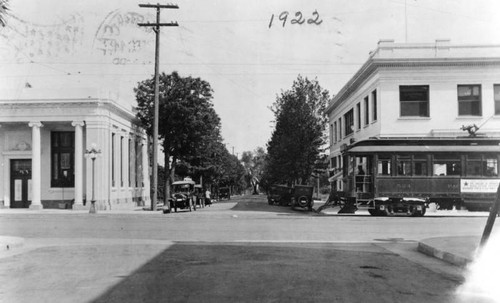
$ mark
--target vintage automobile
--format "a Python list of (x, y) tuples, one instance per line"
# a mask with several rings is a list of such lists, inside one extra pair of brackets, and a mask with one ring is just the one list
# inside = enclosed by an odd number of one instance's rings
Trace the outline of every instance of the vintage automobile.
[(178, 208), (181, 209), (189, 209), (190, 212), (192, 209), (196, 210), (196, 204), (194, 200), (196, 198), (194, 188), (195, 190), (195, 182), (189, 179), (186, 179), (182, 181), (177, 181), (172, 183), (171, 194), (171, 198), (169, 198), (169, 208), (164, 206), (163, 211), (164, 213), (168, 213), (173, 209), (176, 213)]
[(293, 188), (286, 185), (279, 185), (275, 184), (270, 186), (267, 197), (269, 206), (270, 205), (277, 204), (281, 206), (286, 206), (290, 205), (292, 198), (293, 192)]
[(313, 192), (314, 188), (311, 186), (299, 185), (295, 185), (293, 189), (292, 209), (293, 208), (298, 207), (302, 208), (306, 208), (307, 210), (312, 211), (313, 203), (314, 205), (313, 196)]

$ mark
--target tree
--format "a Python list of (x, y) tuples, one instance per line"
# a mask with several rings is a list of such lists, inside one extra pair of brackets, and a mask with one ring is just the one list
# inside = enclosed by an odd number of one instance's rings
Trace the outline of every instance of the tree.
[(6, 25), (6, 15), (8, 14), (7, 11), (9, 10), (8, 7), (8, 0), (0, 0), (0, 25), (3, 27), (7, 26)]
[(275, 115), (275, 128), (267, 145), (267, 163), (264, 175), (265, 181), (269, 184), (275, 183), (300, 184), (305, 184), (313, 171), (316, 163), (320, 163), (320, 156), (326, 142), (327, 116), (323, 113), (330, 99), (328, 91), (321, 88), (317, 80), (309, 80), (299, 75), (293, 84), (291, 89), (283, 92), (277, 98), (272, 108)]
[(242, 153), (241, 161), (247, 173), (246, 176), (247, 182), (252, 188), (252, 194), (258, 194), (258, 187), (261, 180), (264, 169), (266, 153), (263, 147), (259, 147), (254, 151), (246, 151)]
[[(210, 140), (220, 140), (220, 119), (214, 109), (211, 101), (213, 92), (209, 83), (199, 78), (187, 77), (181, 77), (177, 72), (167, 75), (163, 72), (159, 77), (159, 135), (165, 159), (165, 197), (170, 196), (170, 185), (174, 179), (177, 161), (184, 161), (189, 162), (203, 153), (205, 148), (211, 144)], [(154, 115), (154, 78), (139, 82), (137, 88), (134, 88), (137, 102), (137, 115), (150, 137), (153, 132), (152, 126)]]

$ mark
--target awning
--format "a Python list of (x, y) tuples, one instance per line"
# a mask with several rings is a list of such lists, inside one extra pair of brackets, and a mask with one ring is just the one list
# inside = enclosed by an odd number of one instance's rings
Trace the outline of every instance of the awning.
[(379, 153), (384, 152), (391, 153), (389, 152), (404, 153), (431, 152), (479, 152), (485, 153), (492, 152), (500, 152), (500, 146), (482, 145), (466, 145), (468, 146), (458, 145), (435, 146), (423, 145), (412, 146), (404, 145), (405, 146), (386, 145), (376, 146), (373, 145), (369, 146), (356, 146), (348, 150), (349, 153)]

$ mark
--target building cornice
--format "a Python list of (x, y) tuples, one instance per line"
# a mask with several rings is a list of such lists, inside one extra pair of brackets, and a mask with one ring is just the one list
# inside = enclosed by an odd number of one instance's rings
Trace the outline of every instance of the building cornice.
[(53, 108), (97, 108), (95, 109), (103, 108), (108, 111), (137, 123), (137, 119), (132, 107), (130, 110), (110, 99), (90, 98), (64, 99), (47, 99), (8, 99), (0, 100), (0, 110), (14, 109), (19, 110), (19, 109), (42, 108), (48, 109)]
[(368, 78), (382, 68), (390, 68), (394, 69), (405, 68), (418, 68), (441, 67), (500, 67), (500, 57), (478, 57), (456, 58), (449, 57), (445, 58), (440, 57), (434, 58), (375, 58), (373, 53), (368, 60), (363, 65), (335, 96), (327, 107), (326, 112), (328, 115), (341, 104), (345, 100), (351, 96)]

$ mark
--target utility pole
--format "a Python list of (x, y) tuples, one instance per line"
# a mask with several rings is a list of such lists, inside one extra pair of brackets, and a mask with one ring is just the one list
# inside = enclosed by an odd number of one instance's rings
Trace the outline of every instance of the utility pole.
[[(156, 35), (155, 46), (155, 77), (154, 100), (154, 113), (153, 136), (153, 152), (152, 187), (151, 208), (154, 212), (156, 209), (157, 200), (158, 178), (158, 137), (159, 103), (159, 56), (160, 34), (160, 26), (178, 26), (177, 22), (164, 23), (160, 23), (160, 9), (164, 8), (169, 9), (179, 9), (177, 5), (170, 4), (166, 5), (154, 4), (139, 4), (139, 7), (148, 8), (156, 8), (156, 23), (138, 23), (138, 26), (145, 27), (152, 27)], [(167, 204), (166, 201), (166, 197), (164, 197), (164, 203)], [(168, 163), (164, 164), (168, 166)]]

